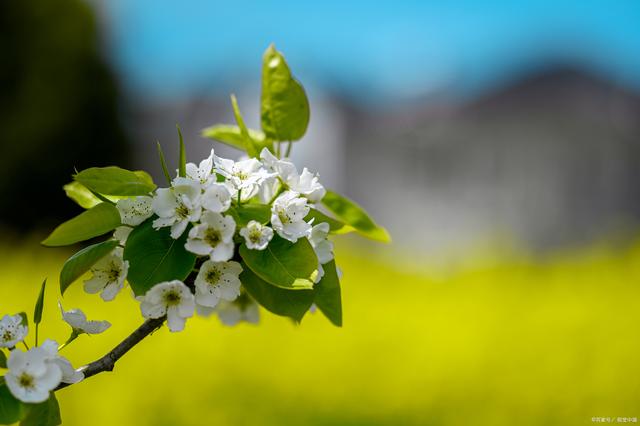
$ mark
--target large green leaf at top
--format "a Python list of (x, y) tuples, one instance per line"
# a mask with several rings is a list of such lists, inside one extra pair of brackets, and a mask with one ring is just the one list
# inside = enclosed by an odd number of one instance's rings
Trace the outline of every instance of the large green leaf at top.
[(366, 237), (374, 240), (387, 243), (392, 241), (386, 229), (375, 223), (371, 217), (367, 214), (365, 210), (354, 202), (343, 196), (327, 189), (326, 194), (322, 200), (323, 205), (345, 223), (353, 227), (357, 232)]
[[(246, 144), (245, 140), (246, 136), (238, 125), (230, 125), (222, 124), (220, 125), (215, 125), (202, 130), (202, 135), (207, 138), (219, 141), (225, 144), (244, 151)], [(247, 132), (254, 145), (258, 147), (260, 151), (265, 147), (273, 152), (273, 142), (266, 138), (265, 134), (261, 131), (247, 128)]]
[(270, 206), (261, 204), (243, 204), (239, 206), (233, 206), (225, 213), (233, 217), (238, 228), (245, 227), (252, 219), (264, 225), (270, 221), (271, 214), (271, 210)]
[(196, 256), (185, 249), (184, 245), (187, 239), (187, 230), (179, 239), (173, 239), (170, 235), (170, 228), (166, 227), (156, 230), (152, 228), (153, 217), (133, 230), (127, 239), (123, 256), (125, 260), (129, 261), (129, 266), (127, 279), (136, 295), (144, 295), (151, 287), (160, 282), (172, 280), (184, 280), (194, 268)]
[(27, 409), (27, 413), (23, 420), (20, 422), (20, 426), (57, 426), (62, 424), (59, 405), (55, 393), (51, 392), (48, 400), (37, 404), (26, 404)]
[(26, 414), (26, 405), (14, 397), (4, 382), (0, 380), (0, 424), (8, 425), (20, 421)]
[(121, 220), (119, 212), (112, 204), (103, 202), (84, 212), (57, 227), (41, 244), (52, 247), (69, 245), (102, 235), (116, 228), (121, 224)]
[(314, 289), (315, 297), (314, 302), (323, 314), (335, 325), (339, 327), (342, 326), (342, 315), (341, 292), (339, 280), (336, 269), (335, 260), (331, 261), (323, 265), (324, 274), (321, 280), (314, 285)]
[(118, 246), (118, 241), (112, 239), (86, 247), (73, 255), (65, 263), (60, 274), (60, 290), (62, 295), (70, 285), (79, 278), (93, 266), (93, 265), (113, 251)]
[(107, 167), (95, 167), (84, 170), (74, 175), (74, 179), (90, 190), (103, 195), (130, 196), (143, 195), (150, 194), (156, 187), (149, 175), (143, 172), (135, 172), (127, 170), (114, 166)]
[(254, 273), (251, 270), (246, 264), (243, 264), (243, 271), (240, 276), (242, 284), (249, 294), (262, 306), (274, 314), (289, 317), (299, 322), (309, 309), (314, 300), (314, 290), (295, 290), (283, 289), (272, 285), (263, 280)]
[(261, 127), (268, 138), (277, 141), (295, 141), (300, 139), (304, 136), (309, 122), (310, 114), (309, 103), (304, 89), (300, 83), (294, 79), (288, 66), (282, 54), (271, 44), (265, 52), (263, 57), (262, 76), (261, 109)]
[(251, 250), (243, 243), (240, 248), (240, 255), (248, 267), (258, 276), (272, 285), (288, 289), (311, 289), (313, 285), (311, 278), (317, 269), (318, 260), (312, 247), (306, 238), (299, 238), (296, 243), (291, 243), (275, 234), (265, 250)]

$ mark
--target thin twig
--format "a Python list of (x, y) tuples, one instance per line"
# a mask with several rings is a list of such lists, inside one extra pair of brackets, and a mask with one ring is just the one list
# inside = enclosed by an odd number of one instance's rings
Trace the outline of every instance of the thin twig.
[[(117, 361), (131, 349), (146, 337), (162, 325), (166, 318), (162, 317), (157, 319), (148, 319), (136, 330), (108, 353), (101, 358), (89, 364), (80, 370), (84, 373), (85, 379), (105, 371), (112, 371)], [(60, 390), (70, 385), (66, 383), (61, 383), (55, 390)]]

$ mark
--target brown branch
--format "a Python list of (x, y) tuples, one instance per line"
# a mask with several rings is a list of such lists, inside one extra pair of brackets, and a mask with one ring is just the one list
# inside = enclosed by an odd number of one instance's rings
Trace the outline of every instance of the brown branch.
[[(148, 319), (138, 328), (108, 353), (101, 358), (89, 364), (81, 369), (84, 374), (85, 379), (105, 371), (113, 371), (116, 362), (132, 348), (162, 325), (166, 318), (165, 316), (157, 319)], [(55, 390), (59, 390), (71, 385), (66, 383), (61, 383)]]

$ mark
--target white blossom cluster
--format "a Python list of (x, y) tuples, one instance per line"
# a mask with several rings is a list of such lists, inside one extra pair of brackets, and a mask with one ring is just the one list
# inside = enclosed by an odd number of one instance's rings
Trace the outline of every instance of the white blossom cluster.
[[(75, 370), (69, 360), (57, 353), (65, 345), (59, 346), (56, 341), (49, 339), (45, 340), (41, 345), (29, 349), (24, 342), (28, 332), (28, 327), (24, 324), (22, 315), (4, 315), (0, 321), (0, 347), (9, 349), (9, 355), (6, 366), (8, 370), (4, 376), (4, 380), (9, 390), (15, 398), (27, 403), (38, 403), (46, 401), (49, 397), (50, 393), (62, 383), (74, 384), (84, 379), (83, 371)], [(81, 334), (99, 334), (111, 326), (107, 321), (89, 321), (81, 310), (64, 311), (61, 306), (62, 317), (72, 328), (72, 340)], [(23, 351), (15, 347), (22, 342), (27, 350)]]
[[(258, 322), (258, 309), (256, 303), (244, 294), (239, 276), (242, 271), (241, 264), (233, 260), (238, 243), (243, 242), (250, 250), (265, 250), (275, 234), (291, 242), (307, 237), (316, 253), (319, 261), (316, 283), (323, 277), (322, 265), (333, 258), (333, 245), (327, 238), (330, 226), (326, 223), (313, 224), (313, 220), (305, 220), (311, 208), (323, 198), (326, 192), (317, 175), (304, 168), (301, 174), (292, 162), (286, 159), (279, 159), (265, 147), (258, 158), (245, 158), (235, 161), (216, 156), (214, 151), (198, 165), (191, 163), (186, 164), (186, 176), (173, 178), (170, 188), (158, 188), (152, 196), (141, 196), (119, 200), (116, 205), (123, 225), (115, 230), (114, 237), (124, 245), (131, 229), (155, 215), (152, 225), (154, 229), (169, 228), (172, 239), (180, 239), (187, 231), (185, 249), (206, 260), (200, 264), (193, 291), (183, 282), (176, 280), (156, 284), (143, 296), (139, 297), (142, 315), (147, 318), (167, 317), (167, 324), (171, 331), (183, 330), (186, 319), (197, 313), (206, 317), (215, 311), (223, 323), (233, 325), (241, 321)], [(93, 277), (85, 282), (84, 287), (88, 293), (100, 293), (105, 301), (112, 300), (124, 286), (129, 265), (120, 246), (91, 268)], [(230, 209), (252, 203), (268, 205), (271, 212), (267, 224), (252, 220), (240, 228), (230, 213)]]

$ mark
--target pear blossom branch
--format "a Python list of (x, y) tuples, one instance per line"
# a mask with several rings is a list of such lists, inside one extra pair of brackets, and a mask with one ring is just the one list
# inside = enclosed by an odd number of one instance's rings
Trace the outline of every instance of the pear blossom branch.
[[(166, 318), (165, 316), (155, 319), (148, 319), (138, 328), (108, 353), (101, 358), (85, 366), (80, 369), (84, 374), (85, 379), (105, 371), (112, 371), (117, 361), (136, 345), (162, 325)], [(60, 390), (70, 385), (67, 383), (61, 383), (55, 390)]]

